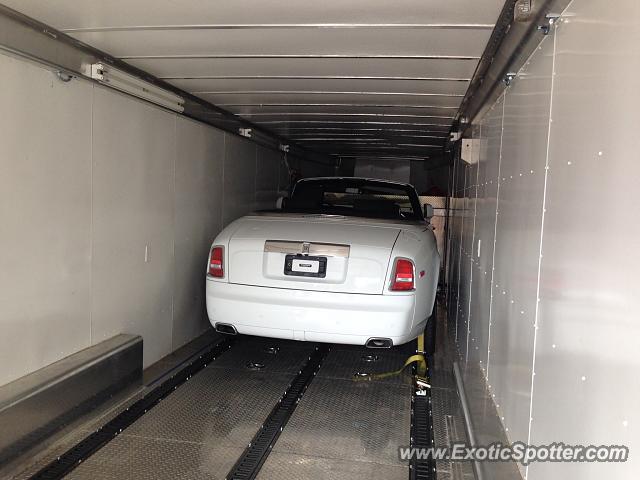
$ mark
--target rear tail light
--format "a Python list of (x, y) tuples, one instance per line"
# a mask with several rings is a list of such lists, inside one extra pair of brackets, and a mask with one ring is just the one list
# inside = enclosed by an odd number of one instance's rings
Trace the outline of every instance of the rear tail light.
[(214, 246), (211, 250), (209, 258), (208, 273), (210, 276), (220, 278), (224, 276), (224, 252), (223, 247), (219, 246)]
[(390, 291), (409, 291), (414, 290), (415, 286), (414, 266), (412, 261), (407, 259), (400, 258), (396, 259), (392, 277), (391, 286)]

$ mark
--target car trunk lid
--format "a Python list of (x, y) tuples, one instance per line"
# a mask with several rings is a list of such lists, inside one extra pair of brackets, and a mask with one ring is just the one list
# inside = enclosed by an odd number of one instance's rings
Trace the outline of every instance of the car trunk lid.
[(305, 290), (369, 294), (382, 294), (392, 249), (400, 231), (400, 227), (392, 223), (387, 224), (345, 217), (313, 215), (283, 216), (251, 216), (242, 219), (230, 240), (228, 256), (229, 266), (229, 282), (239, 284)]

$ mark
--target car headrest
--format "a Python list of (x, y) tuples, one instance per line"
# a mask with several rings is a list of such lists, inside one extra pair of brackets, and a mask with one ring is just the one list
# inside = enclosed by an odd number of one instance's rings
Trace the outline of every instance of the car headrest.
[(400, 207), (392, 201), (381, 199), (356, 199), (354, 202), (354, 208), (359, 211), (376, 213), (377, 214), (387, 216), (400, 216)]
[(311, 209), (318, 208), (322, 205), (323, 190), (321, 186), (316, 187), (314, 186), (306, 186), (303, 188), (297, 189), (287, 203), (287, 208), (298, 209)]

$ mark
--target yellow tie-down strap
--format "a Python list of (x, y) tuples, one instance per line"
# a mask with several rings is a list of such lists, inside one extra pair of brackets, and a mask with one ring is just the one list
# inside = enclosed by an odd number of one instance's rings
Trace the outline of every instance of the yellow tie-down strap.
[(417, 338), (418, 342), (417, 349), (419, 353), (414, 354), (407, 358), (403, 365), (400, 369), (388, 372), (373, 374), (356, 374), (354, 379), (358, 381), (369, 381), (382, 379), (399, 375), (411, 364), (416, 363), (416, 372), (418, 377), (425, 377), (427, 369), (427, 364), (423, 353), (424, 351), (424, 334), (422, 334)]

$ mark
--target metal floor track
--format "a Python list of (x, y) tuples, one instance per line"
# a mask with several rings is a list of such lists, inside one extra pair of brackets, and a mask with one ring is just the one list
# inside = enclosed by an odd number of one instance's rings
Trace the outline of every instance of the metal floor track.
[[(408, 478), (408, 462), (401, 462), (398, 457), (398, 446), (408, 446), (410, 435), (411, 398), (410, 374), (379, 381), (353, 381), (353, 375), (357, 372), (376, 373), (400, 368), (406, 358), (406, 354), (391, 350), (373, 352), (362, 348), (352, 348), (335, 346), (326, 359), (316, 378), (310, 386), (258, 476), (258, 480), (307, 479), (392, 480)], [(371, 362), (370, 355), (378, 358)]]
[[(208, 479), (243, 478), (238, 467), (248, 458), (253, 462), (249, 477), (264, 480), (300, 479), (389, 480), (409, 478), (409, 461), (399, 459), (398, 448), (410, 446), (412, 432), (412, 377), (409, 369), (397, 376), (367, 381), (357, 381), (354, 376), (357, 372), (375, 374), (399, 369), (415, 348), (414, 344), (388, 350), (371, 351), (361, 347), (335, 345), (330, 348), (309, 343), (240, 336), (225, 353), (218, 352), (196, 373), (178, 369), (171, 373), (172, 377), (181, 376), (175, 387), (164, 379), (125, 402), (113, 412), (66, 439), (62, 444), (67, 451), (94, 433), (96, 429), (108, 425), (157, 390), (156, 384), (171, 390), (143, 414), (102, 443), (94, 454), (74, 465), (65, 479)], [(29, 478), (46, 464), (40, 464), (19, 478)]]
[[(431, 387), (432, 414), (435, 447), (448, 447), (455, 442), (468, 443), (464, 422), (464, 417), (458, 396), (457, 389), (452, 367), (453, 363), (457, 358), (455, 344), (447, 322), (446, 309), (441, 307), (437, 309), (438, 316), (438, 324), (436, 354), (433, 360), (432, 366)], [(465, 461), (436, 460), (437, 480), (474, 480), (475, 476), (471, 462)]]

